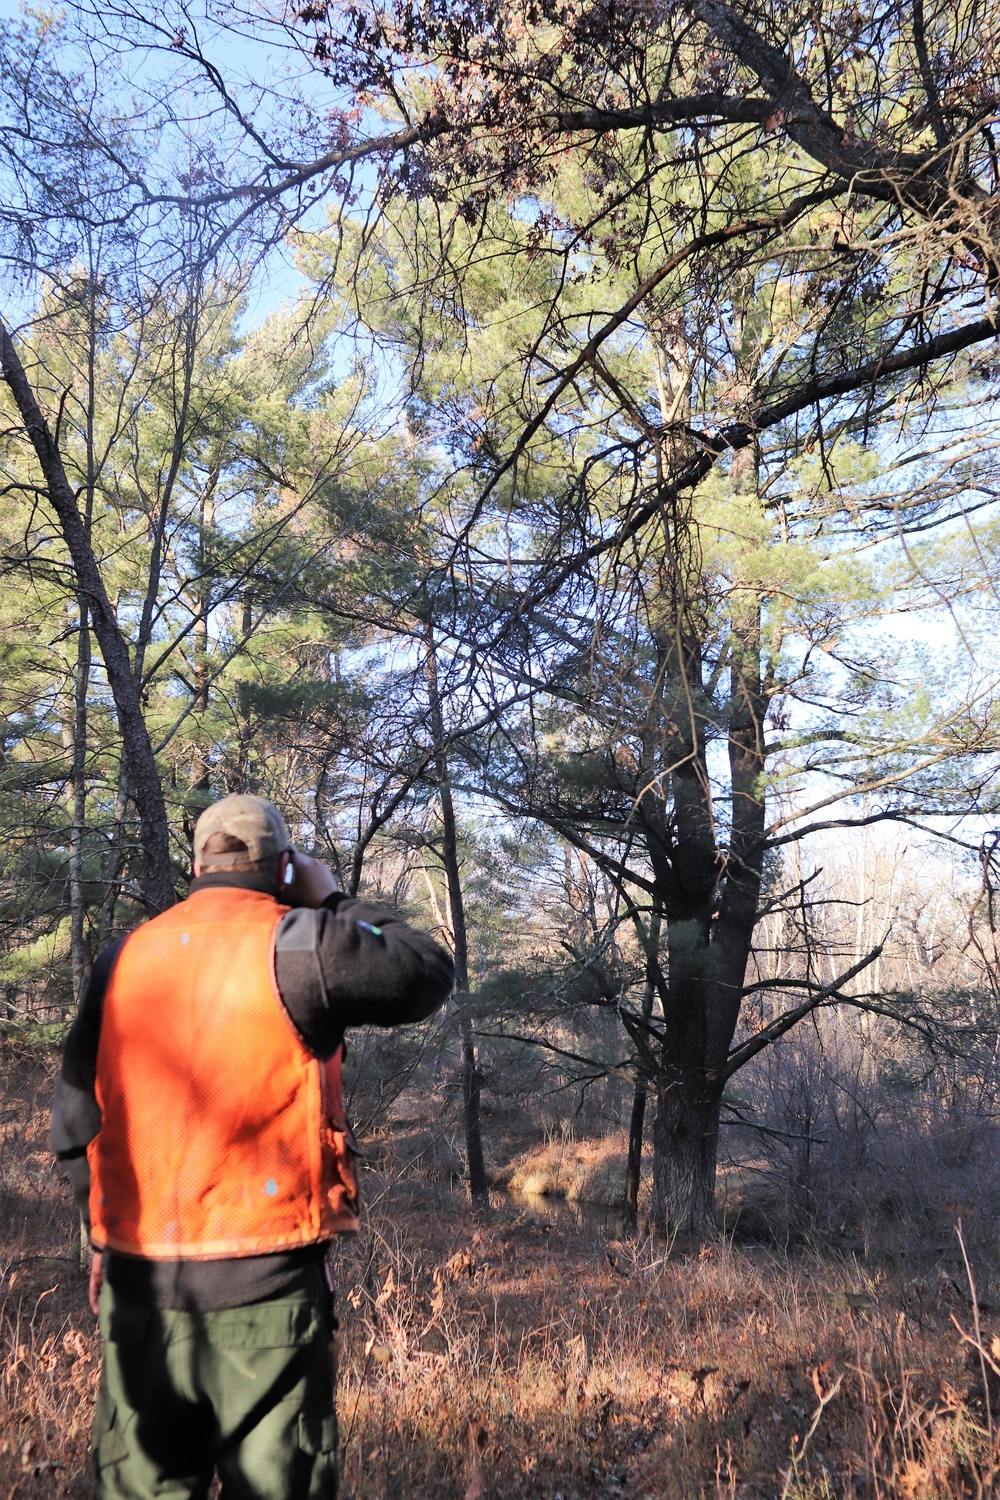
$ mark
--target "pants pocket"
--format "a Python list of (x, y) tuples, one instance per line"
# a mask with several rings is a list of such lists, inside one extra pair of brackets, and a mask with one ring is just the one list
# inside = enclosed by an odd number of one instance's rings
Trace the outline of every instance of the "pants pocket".
[(98, 1478), (112, 1466), (128, 1458), (128, 1449), (121, 1432), (116, 1405), (102, 1390), (99, 1395), (94, 1418), (92, 1443), (95, 1468)]
[(339, 1434), (335, 1412), (306, 1412), (300, 1413), (298, 1440), (300, 1450), (311, 1467), (303, 1500), (336, 1500), (339, 1488), (338, 1451)]

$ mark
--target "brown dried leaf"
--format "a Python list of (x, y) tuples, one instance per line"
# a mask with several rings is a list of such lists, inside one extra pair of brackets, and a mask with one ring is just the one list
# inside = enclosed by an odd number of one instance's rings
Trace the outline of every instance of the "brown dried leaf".
[(394, 1272), (391, 1267), (385, 1282), (375, 1302), (375, 1307), (381, 1307), (393, 1297), (397, 1290), (394, 1276)]
[(466, 1274), (471, 1277), (474, 1273), (476, 1268), (476, 1258), (469, 1250), (457, 1251), (444, 1265), (443, 1272), (448, 1279), (456, 1279)]

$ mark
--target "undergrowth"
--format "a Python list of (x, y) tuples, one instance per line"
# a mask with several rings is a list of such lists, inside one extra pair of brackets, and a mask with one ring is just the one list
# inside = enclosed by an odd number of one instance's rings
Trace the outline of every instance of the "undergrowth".
[[(630, 1242), (551, 1207), (532, 1212), (499, 1195), (479, 1214), (423, 1156), (409, 1152), (400, 1127), (380, 1141), (367, 1174), (365, 1231), (336, 1252), (342, 1324), (339, 1397), (344, 1495), (350, 1500), (393, 1500), (400, 1495), (448, 1500), (590, 1500), (716, 1497), (804, 1500), (853, 1496), (907, 1500), (992, 1495), (1000, 1490), (1000, 1320), (983, 1293), (975, 1300), (958, 1239), (896, 1257), (832, 1239), (819, 1246), (720, 1242), (687, 1255), (648, 1236)], [(47, 1108), (55, 1067), (51, 1055), (4, 1049), (0, 1338), (0, 1492), (8, 1500), (90, 1494), (87, 1436), (99, 1357), (71, 1206), (47, 1153)]]

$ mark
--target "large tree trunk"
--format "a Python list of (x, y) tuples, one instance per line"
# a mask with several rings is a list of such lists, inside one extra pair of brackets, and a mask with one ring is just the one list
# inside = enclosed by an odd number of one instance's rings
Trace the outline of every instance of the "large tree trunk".
[(662, 1065), (656, 1081), (656, 1114), (653, 1131), (653, 1174), (652, 1223), (670, 1238), (681, 1232), (703, 1237), (714, 1233), (714, 1197), (720, 1091), (712, 1082), (710, 1060), (717, 1031), (713, 1013), (711, 894), (706, 892), (695, 915), (667, 913), (668, 978)]
[(691, 562), (685, 551), (686, 517), (674, 517), (664, 593), (670, 623), (662, 636), (664, 690), (661, 701), (665, 765), (669, 766), (671, 816), (665, 819), (662, 804), (649, 846), (660, 906), (666, 921), (667, 972), (661, 1063), (656, 1081), (657, 1110), (654, 1124), (651, 1223), (670, 1238), (683, 1230), (701, 1237), (714, 1231), (714, 1182), (718, 1112), (709, 1084), (710, 1040), (715, 1034), (712, 938), (720, 865), (706, 749), (706, 729), (714, 713), (704, 689), (702, 637), (689, 598)]
[(75, 574), (79, 593), (88, 601), (93, 629), (102, 656), (116, 709), (140, 824), (140, 837), (144, 855), (143, 894), (151, 913), (166, 909), (174, 902), (166, 809), (158, 769), (142, 711), (139, 681), (134, 674), (127, 646), (109, 598), (54, 436), (42, 413), (6, 326), (0, 321), (0, 372), (10, 391), (41, 468), (51, 504), (59, 523)]
[(653, 1128), (653, 1191), (656, 1227), (670, 1239), (682, 1232), (703, 1240), (716, 1234), (715, 1191), (721, 1091), (708, 1085), (701, 1070), (694, 1074), (676, 1069), (664, 1073), (656, 1082), (656, 1110)]
[[(719, 708), (705, 695), (698, 611), (690, 609), (683, 547), (684, 517), (675, 519), (668, 601), (673, 632), (664, 634), (665, 691), (662, 717), (668, 728), (674, 824), (670, 841), (658, 830), (659, 843), (650, 842), (650, 856), (667, 921), (668, 974), (661, 1070), (656, 1080), (657, 1108), (653, 1134), (653, 1224), (668, 1237), (680, 1232), (701, 1236), (713, 1234), (717, 1150), (724, 1072), (739, 1018), (760, 892), (765, 827), (763, 723), (768, 700), (761, 660), (761, 606), (758, 588), (735, 579), (731, 587), (729, 696), (724, 711), (732, 798), (728, 848), (718, 847), (704, 726), (719, 719)], [(752, 448), (734, 466), (731, 479), (746, 492), (756, 483)]]

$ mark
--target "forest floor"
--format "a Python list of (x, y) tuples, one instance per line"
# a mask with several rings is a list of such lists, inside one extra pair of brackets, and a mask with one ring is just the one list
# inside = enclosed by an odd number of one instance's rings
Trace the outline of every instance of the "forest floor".
[[(475, 1212), (435, 1157), (425, 1124), (397, 1110), (397, 1121), (370, 1153), (365, 1232), (338, 1251), (342, 1336), (339, 1400), (344, 1500), (517, 1500), (592, 1500), (706, 1497), (903, 1497), (907, 1500), (1000, 1493), (1000, 1449), (994, 1431), (1000, 1388), (990, 1362), (1000, 1350), (1000, 1310), (980, 1288), (979, 1350), (968, 1342), (976, 1319), (958, 1241), (944, 1218), (976, 1210), (955, 1198), (921, 1233), (886, 1210), (880, 1240), (846, 1226), (836, 1245), (756, 1243), (733, 1234), (695, 1252), (648, 1238), (626, 1241), (612, 1215), (496, 1194), (489, 1208)], [(54, 1055), (7, 1044), (0, 1049), (0, 1492), (6, 1500), (89, 1495), (88, 1427), (100, 1356), (72, 1209), (47, 1150), (47, 1117), (56, 1064)], [(505, 1139), (511, 1162), (531, 1144), (524, 1127), (519, 1140)], [(600, 1155), (600, 1142), (571, 1150)]]

